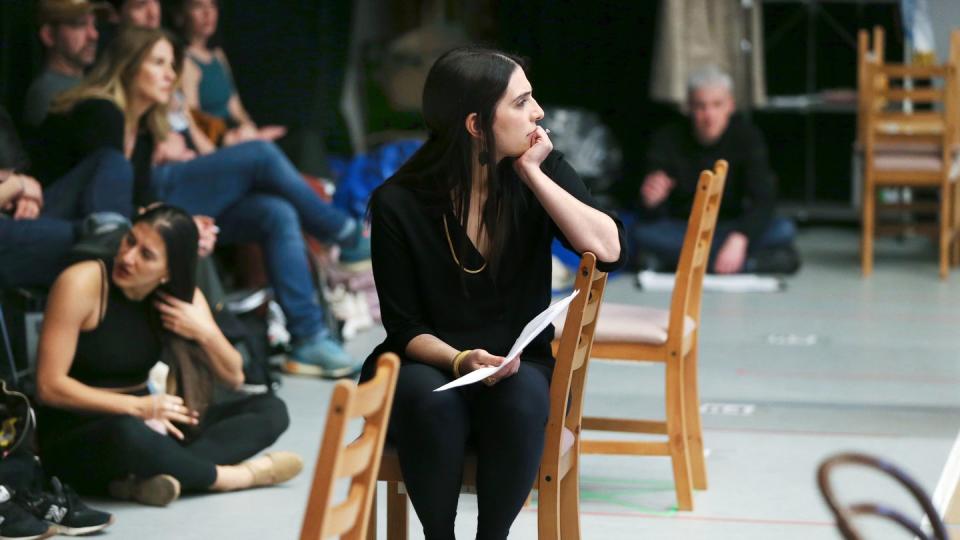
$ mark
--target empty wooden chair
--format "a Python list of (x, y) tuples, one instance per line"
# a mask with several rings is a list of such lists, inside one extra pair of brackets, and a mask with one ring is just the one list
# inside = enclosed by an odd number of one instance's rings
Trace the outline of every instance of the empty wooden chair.
[[(315, 540), (333, 537), (357, 540), (365, 538), (370, 510), (374, 497), (377, 476), (391, 409), (399, 367), (399, 360), (395, 354), (387, 353), (378, 358), (375, 376), (367, 382), (359, 385), (343, 380), (339, 381), (334, 388), (300, 536), (301, 540)], [(346, 440), (349, 421), (364, 418), (363, 430), (360, 436), (350, 441)], [(344, 501), (335, 502), (333, 498), (337, 480), (350, 479), (348, 492)]]
[[(949, 540), (945, 525), (936, 511), (929, 497), (920, 485), (903, 471), (891, 463), (875, 457), (858, 453), (845, 453), (830, 457), (823, 461), (818, 469), (817, 480), (821, 493), (834, 516), (838, 530), (845, 540), (866, 540), (854, 523), (854, 518), (866, 515), (882, 518), (895, 522), (918, 538), (925, 540)], [(861, 466), (879, 471), (892, 478), (907, 489), (922, 509), (932, 529), (932, 536), (927, 534), (921, 525), (895, 508), (879, 503), (864, 503), (842, 504), (835, 495), (831, 478), (833, 471), (842, 466)]]
[(956, 185), (959, 170), (956, 161), (956, 146), (958, 142), (958, 118), (957, 57), (959, 35), (955, 31), (951, 36), (951, 52), (949, 61), (941, 65), (912, 65), (892, 64), (875, 57), (865, 59), (860, 83), (861, 135), (864, 152), (861, 255), (862, 274), (871, 276), (873, 267), (873, 240), (877, 233), (903, 230), (899, 225), (891, 228), (878, 226), (878, 215), (882, 208), (877, 199), (878, 190), (888, 188), (914, 188), (936, 191), (936, 203), (900, 203), (883, 206), (903, 211), (932, 213), (938, 219), (932, 228), (921, 223), (912, 225), (913, 229), (931, 234), (938, 242), (940, 278), (947, 276), (951, 262), (956, 263), (960, 255), (950, 252), (958, 247), (958, 218), (954, 209), (958, 195)]
[(697, 350), (703, 277), (707, 267), (728, 167), (727, 163), (721, 160), (716, 163), (714, 170), (701, 173), (676, 273), (676, 279), (669, 311), (629, 305), (604, 304), (604, 315), (597, 327), (593, 347), (594, 358), (665, 363), (665, 386), (666, 420), (658, 421), (617, 418), (583, 417), (583, 429), (632, 433), (654, 433), (668, 436), (664, 441), (596, 440), (584, 438), (581, 452), (592, 454), (647, 455), (671, 457), (678, 509), (693, 510), (692, 488), (707, 489), (707, 479), (703, 451), (697, 379)]
[[(550, 390), (550, 411), (546, 428), (544, 453), (535, 487), (538, 491), (538, 530), (540, 540), (574, 540), (580, 538), (579, 517), (579, 455), (583, 394), (588, 362), (599, 310), (606, 282), (606, 274), (596, 270), (596, 257), (591, 253), (585, 253), (580, 262), (574, 286), (580, 293), (569, 306), (559, 344)], [(402, 486), (402, 476), (396, 452), (389, 447), (384, 452), (379, 476), (380, 480), (387, 482), (387, 539), (392, 540), (406, 540), (408, 531), (408, 501)], [(476, 460), (468, 456), (463, 477), (464, 492), (475, 492)], [(375, 513), (371, 513), (369, 540), (375, 540)]]

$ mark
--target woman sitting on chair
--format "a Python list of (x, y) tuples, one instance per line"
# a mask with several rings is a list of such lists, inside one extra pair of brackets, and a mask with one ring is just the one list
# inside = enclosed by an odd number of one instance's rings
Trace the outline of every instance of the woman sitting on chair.
[(599, 209), (573, 168), (555, 151), (545, 130), (536, 124), (543, 118), (519, 59), (490, 49), (456, 49), (445, 54), (430, 69), (423, 92), (423, 115), (430, 134), (426, 143), (371, 199), (373, 269), (387, 338), (366, 360), (362, 379), (372, 376), (376, 357), (389, 350), (402, 357), (389, 434), (397, 449), (405, 485), (428, 539), (454, 539), (454, 523), (467, 443), (478, 455), (477, 476), (479, 515), (477, 539), (504, 539), (531, 489), (539, 467), (549, 409), (549, 386), (554, 359), (551, 352), (552, 326), (535, 339), (518, 359), (480, 384), (437, 393), (432, 390), (480, 367), (499, 365), (527, 322), (551, 303), (551, 242), (555, 236), (574, 251), (596, 253), (603, 271), (615, 269), (623, 260), (624, 227), (614, 218)]
[[(109, 267), (100, 261), (86, 261), (68, 267), (55, 282), (48, 301), (40, 342), (37, 374), (40, 408), (38, 431), (41, 454), (49, 471), (82, 490), (164, 507), (178, 497), (180, 491), (228, 491), (282, 482), (296, 475), (301, 467), (300, 457), (284, 451), (248, 459), (274, 442), (290, 423), (284, 403), (272, 395), (260, 395), (223, 403), (211, 403), (214, 378), (233, 389), (243, 384), (242, 358), (218, 328), (202, 293), (195, 286), (198, 232), (191, 216), (171, 206), (156, 206), (137, 217)], [(147, 374), (159, 359), (168, 364), (178, 393), (148, 393)]]

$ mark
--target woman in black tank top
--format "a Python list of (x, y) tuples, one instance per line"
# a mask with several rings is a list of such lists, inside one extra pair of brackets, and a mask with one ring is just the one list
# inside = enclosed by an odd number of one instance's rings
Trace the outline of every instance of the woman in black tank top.
[[(286, 481), (300, 472), (300, 457), (288, 452), (276, 452), (248, 460), (276, 440), (290, 423), (284, 403), (272, 395), (253, 396), (225, 403), (210, 403), (214, 379), (233, 389), (243, 384), (242, 358), (220, 331), (202, 294), (195, 286), (198, 233), (191, 216), (171, 206), (156, 206), (136, 218), (109, 268), (101, 261), (82, 262), (65, 269), (52, 288), (40, 341), (37, 378), (40, 403), (38, 430), (41, 454), (49, 470), (82, 490), (162, 506), (177, 498), (181, 490), (227, 491)], [(161, 359), (171, 368), (167, 393), (148, 393), (146, 382), (149, 370)]]

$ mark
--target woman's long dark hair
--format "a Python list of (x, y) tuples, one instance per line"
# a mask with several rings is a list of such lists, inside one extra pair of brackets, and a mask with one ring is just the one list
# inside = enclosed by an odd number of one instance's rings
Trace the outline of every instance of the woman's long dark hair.
[[(424, 85), (422, 103), (424, 121), (428, 130), (428, 141), (384, 184), (395, 183), (407, 186), (417, 192), (429, 209), (439, 214), (448, 213), (452, 201), (454, 217), (466, 228), (474, 179), (472, 174), (475, 160), (472, 137), (465, 127), (465, 119), (475, 112), (482, 137), (479, 143), (480, 159), (489, 161), (496, 150), (493, 126), (496, 106), (505, 93), (511, 77), (516, 69), (525, 69), (523, 59), (495, 50), (471, 47), (454, 49), (441, 56), (431, 67)], [(503, 181), (504, 174), (512, 165), (512, 157), (497, 163), (490, 163), (486, 168), (487, 200), (481, 212), (480, 231), (485, 232), (490, 242), (487, 264), (493, 275), (497, 274), (506, 244), (518, 221), (525, 198), (521, 183), (513, 181)], [(469, 248), (468, 241), (461, 235), (451, 236), (462, 269)]]
[[(160, 235), (165, 245), (167, 256), (168, 279), (159, 289), (185, 302), (192, 302), (196, 285), (199, 232), (191, 216), (179, 208), (166, 205), (159, 205), (149, 209), (135, 218), (132, 224), (145, 223)], [(161, 360), (170, 367), (167, 392), (180, 394), (189, 408), (203, 413), (212, 398), (213, 378), (208, 366), (207, 354), (199, 345), (172, 332), (164, 332)]]

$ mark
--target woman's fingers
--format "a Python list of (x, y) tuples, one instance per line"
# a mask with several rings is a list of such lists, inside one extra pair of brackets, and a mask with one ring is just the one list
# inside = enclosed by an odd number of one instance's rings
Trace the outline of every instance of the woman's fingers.
[(184, 440), (184, 434), (178, 428), (174, 426), (172, 422), (166, 419), (162, 420), (162, 422), (166, 429), (168, 433), (172, 435), (179, 440)]

